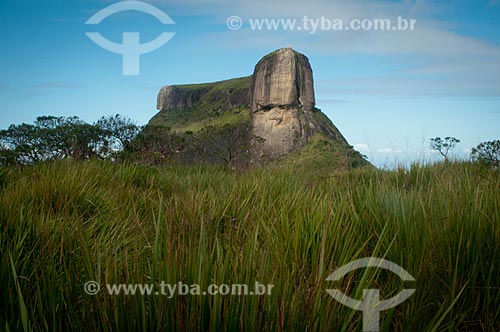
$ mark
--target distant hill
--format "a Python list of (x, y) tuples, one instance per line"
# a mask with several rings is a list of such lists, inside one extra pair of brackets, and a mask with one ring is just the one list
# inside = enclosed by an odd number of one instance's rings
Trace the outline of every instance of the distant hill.
[[(360, 154), (351, 147), (340, 132), (325, 114), (315, 107), (315, 100), (312, 70), (307, 57), (289, 48), (283, 48), (267, 55), (260, 60), (251, 76), (204, 84), (174, 85), (162, 87), (158, 95), (157, 104), (158, 113), (151, 119), (146, 127), (145, 132), (157, 130), (161, 135), (175, 135), (177, 142), (182, 142), (176, 150), (178, 162), (186, 164), (201, 162), (210, 164), (225, 163), (241, 166), (255, 165), (282, 166), (290, 165), (294, 167), (336, 169), (358, 167), (370, 165)], [(158, 128), (168, 128), (168, 131), (159, 131)]]

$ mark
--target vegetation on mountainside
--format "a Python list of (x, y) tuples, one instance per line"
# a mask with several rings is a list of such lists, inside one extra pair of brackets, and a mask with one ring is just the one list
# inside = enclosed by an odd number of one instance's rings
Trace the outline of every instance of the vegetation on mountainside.
[(174, 86), (185, 93), (192, 91), (201, 90), (206, 91), (201, 100), (191, 107), (179, 110), (167, 110), (161, 111), (152, 118), (148, 125), (153, 126), (168, 126), (172, 132), (179, 134), (183, 134), (187, 132), (197, 132), (208, 126), (238, 125), (249, 120), (250, 116), (249, 105), (245, 104), (232, 105), (229, 100), (229, 95), (239, 93), (248, 93), (251, 83), (251, 76), (233, 79), (212, 83), (178, 85)]

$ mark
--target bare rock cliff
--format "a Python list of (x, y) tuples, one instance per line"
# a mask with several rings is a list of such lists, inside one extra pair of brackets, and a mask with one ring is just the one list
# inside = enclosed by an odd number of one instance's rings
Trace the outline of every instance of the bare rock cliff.
[(307, 57), (289, 48), (283, 48), (266, 56), (256, 65), (253, 76), (253, 85), (252, 106), (254, 112), (260, 108), (262, 109), (282, 106), (297, 107), (301, 106), (311, 111), (315, 104), (312, 70)]
[(283, 48), (266, 56), (256, 65), (253, 76), (251, 106), (252, 117), (251, 130), (253, 137), (251, 144), (252, 148), (252, 159), (257, 160), (263, 158), (275, 158), (288, 153), (304, 145), (312, 134), (312, 131), (318, 127), (313, 115), (315, 100), (312, 69), (307, 57), (289, 48)]
[(244, 77), (211, 83), (182, 85), (177, 85), (163, 86), (160, 90), (157, 97), (157, 109), (161, 111), (182, 111), (203, 104), (223, 104), (227, 109), (239, 105), (249, 105), (249, 93), (251, 77)]
[(193, 91), (187, 91), (182, 89), (177, 86), (163, 86), (160, 91), (157, 98), (157, 110), (181, 109), (188, 108), (199, 102), (208, 89), (204, 88), (197, 89)]

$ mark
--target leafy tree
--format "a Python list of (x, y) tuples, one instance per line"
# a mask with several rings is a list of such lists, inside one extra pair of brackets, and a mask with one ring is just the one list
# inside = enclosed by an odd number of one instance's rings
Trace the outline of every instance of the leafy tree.
[(197, 145), (199, 158), (207, 162), (223, 163), (229, 166), (239, 166), (245, 163), (249, 157), (248, 154), (249, 147), (247, 146), (249, 131), (249, 127), (247, 123), (244, 123), (236, 126), (232, 126), (228, 124), (221, 126), (209, 126), (202, 129), (197, 135)]
[[(46, 134), (44, 129), (37, 126), (24, 123), (20, 125), (11, 125), (8, 129), (0, 131), (0, 146), (2, 146), (2, 150), (9, 150), (10, 156), (15, 155), (20, 163), (36, 163), (47, 159), (47, 156), (50, 152), (47, 146), (45, 138)], [(6, 155), (7, 152), (4, 151), (3, 155)]]
[(12, 163), (12, 158), (15, 158), (15, 162), (21, 164), (30, 164), (48, 160), (69, 158), (78, 159), (87, 159), (99, 155), (99, 151), (104, 144), (105, 138), (105, 134), (103, 130), (97, 126), (86, 123), (77, 117), (65, 117), (43, 116), (37, 118), (34, 124), (11, 125), (8, 129), (0, 131), (0, 146), (2, 150), (2, 159), (6, 162)]
[(183, 148), (184, 139), (176, 134), (171, 132), (169, 127), (163, 126), (152, 126), (148, 125), (142, 130), (130, 144), (130, 151), (125, 151), (124, 157), (130, 157), (144, 163), (151, 164), (160, 164), (167, 161), (172, 162)]
[(47, 150), (51, 152), (52, 156), (48, 156), (48, 159), (61, 159), (65, 158), (82, 159), (87, 159), (96, 156), (100, 156), (101, 147), (106, 144), (106, 134), (103, 129), (96, 125), (92, 125), (85, 122), (76, 116), (68, 117), (43, 116), (36, 118), (35, 125), (46, 131), (42, 137), (45, 141), (48, 148)]
[(79, 159), (89, 157), (95, 155), (95, 147), (103, 134), (98, 129), (75, 116), (68, 117), (41, 116), (36, 119), (35, 126), (38, 126), (43, 133), (41, 137), (44, 141), (48, 152), (46, 159), (57, 159), (72, 158)]
[(131, 144), (144, 127), (139, 126), (129, 118), (118, 114), (106, 117), (103, 117), (97, 121), (96, 125), (104, 131), (109, 140), (107, 146), (115, 152), (131, 148)]
[(10, 150), (12, 149), (5, 148), (1, 147), (3, 148), (0, 148), (0, 166), (14, 166), (18, 164), (17, 159), (18, 161), (19, 156), (16, 151)]
[(456, 144), (460, 143), (460, 140), (454, 137), (446, 137), (443, 139), (440, 137), (434, 137), (436, 138), (431, 138), (430, 143), (430, 148), (438, 152), (447, 160), (447, 156), (450, 150), (454, 149), (456, 145)]
[(500, 166), (500, 140), (496, 140), (490, 141), (480, 143), (477, 147), (472, 149), (471, 154), (472, 159), (476, 160), (487, 165), (494, 166)]
[(0, 131), (0, 161), (1, 165), (14, 164), (30, 164), (48, 160), (72, 158), (71, 159), (107, 158), (111, 157), (130, 158), (150, 164), (177, 162), (185, 163), (200, 162), (215, 164), (225, 164), (229, 166), (241, 166), (248, 160), (248, 123), (232, 126), (228, 124), (221, 126), (209, 126), (196, 133), (190, 132), (179, 135), (164, 126), (151, 126), (141, 127), (128, 118), (118, 114), (100, 118), (95, 124), (89, 124), (77, 117), (42, 116), (37, 118), (34, 124), (11, 125), (7, 130)]
[(54, 129), (65, 124), (70, 123), (78, 122), (80, 121), (78, 117), (68, 117), (70, 118), (51, 116), (38, 116), (35, 121), (35, 125), (43, 128), (50, 129)]
[(89, 159), (93, 157), (99, 157), (99, 151), (104, 139), (104, 133), (98, 126), (85, 123), (80, 123), (71, 125), (66, 129), (70, 129), (66, 133), (66, 143), (65, 147), (67, 150), (67, 156), (74, 159)]

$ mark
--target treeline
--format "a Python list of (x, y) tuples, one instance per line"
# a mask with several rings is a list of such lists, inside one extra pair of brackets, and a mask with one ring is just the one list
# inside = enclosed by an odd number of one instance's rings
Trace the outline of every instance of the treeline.
[(139, 134), (142, 128), (129, 119), (120, 115), (103, 117), (93, 124), (87, 123), (76, 116), (70, 117), (42, 116), (37, 118), (33, 124), (10, 125), (8, 129), (0, 131), (0, 162), (4, 165), (22, 165), (57, 159), (70, 159), (110, 158), (127, 148), (135, 137)]
[(164, 126), (140, 126), (127, 117), (118, 114), (101, 118), (92, 125), (75, 116), (71, 117), (42, 116), (37, 118), (33, 124), (12, 124), (8, 129), (0, 131), (0, 165), (26, 165), (46, 161), (62, 159), (71, 159), (80, 160), (96, 158), (100, 159), (127, 160), (154, 165), (165, 163), (202, 163), (236, 165), (242, 165), (248, 161), (248, 124), (244, 123), (234, 126), (227, 125), (218, 127), (208, 126), (196, 133), (190, 132), (179, 134)]
[[(34, 164), (39, 162), (62, 159), (82, 160), (96, 158), (100, 159), (125, 160), (152, 165), (169, 163), (184, 164), (221, 164), (234, 167), (242, 167), (249, 163), (249, 122), (244, 122), (237, 125), (207, 126), (196, 132), (175, 133), (165, 126), (140, 126), (127, 117), (118, 114), (100, 118), (96, 123), (90, 124), (75, 116), (69, 117), (43, 116), (37, 118), (33, 124), (10, 125), (7, 130), (0, 130), (0, 165), (5, 166)], [(493, 167), (500, 167), (500, 139), (481, 143), (471, 151), (471, 159)], [(453, 149), (460, 140), (453, 137), (432, 138), (430, 148), (437, 151), (447, 160), (448, 152)]]
[[(500, 167), (500, 140), (493, 140), (480, 143), (477, 147), (471, 149), (470, 160), (479, 162), (484, 165), (492, 167)], [(458, 138), (448, 136), (444, 138), (439, 137), (431, 138), (430, 141), (430, 149), (437, 151), (440, 155), (444, 157), (445, 161), (448, 161), (448, 153), (455, 148), (460, 141)]]

